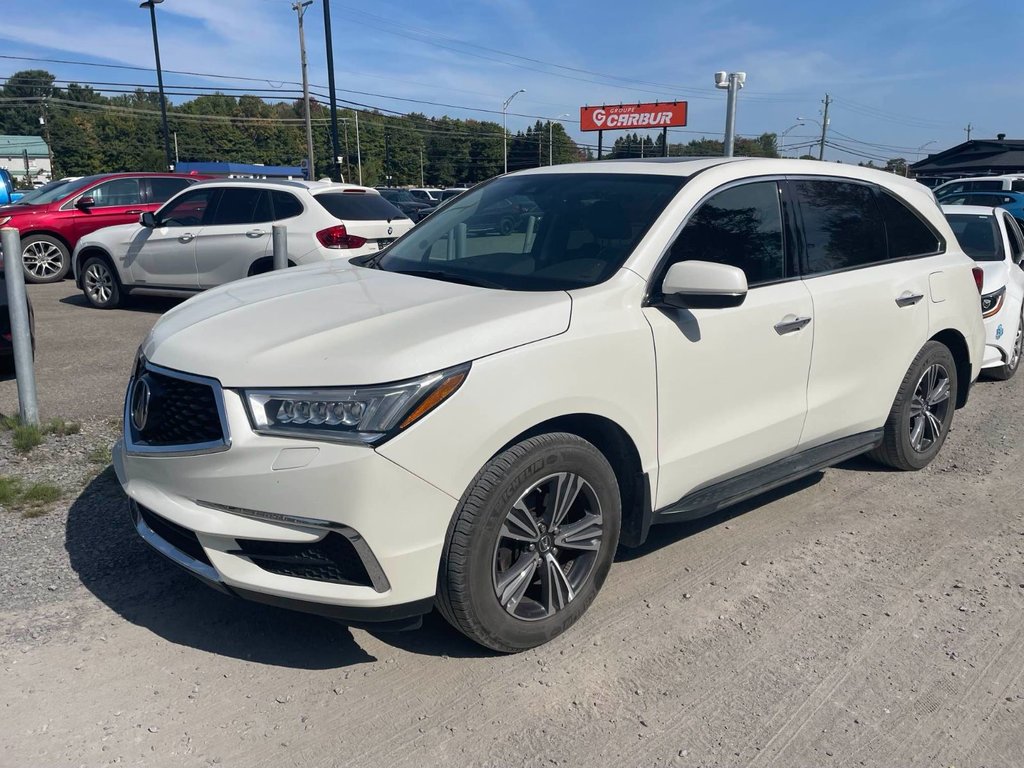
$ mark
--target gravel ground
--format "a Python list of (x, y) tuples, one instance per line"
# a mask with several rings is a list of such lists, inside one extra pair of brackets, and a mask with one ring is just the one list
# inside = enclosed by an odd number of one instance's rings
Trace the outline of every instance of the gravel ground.
[(419, 632), (388, 635), (349, 629), (322, 619), (233, 600), (206, 588), (140, 544), (127, 521), (124, 498), (109, 468), (81, 485), (68, 457), (106, 434), (108, 413), (93, 413), (78, 440), (54, 440), (51, 472), (64, 472), (72, 491), (45, 516), (27, 520), (5, 512), (0, 530), (0, 665), (2, 676), (0, 764), (13, 766), (142, 765), (527, 766), (1019, 766), (1024, 764), (1024, 516), (1024, 376), (1007, 383), (979, 383), (936, 462), (921, 473), (895, 473), (856, 459), (697, 523), (658, 527), (641, 551), (621, 553), (594, 605), (571, 632), (540, 649), (509, 657), (490, 654), (464, 640), (433, 614)]

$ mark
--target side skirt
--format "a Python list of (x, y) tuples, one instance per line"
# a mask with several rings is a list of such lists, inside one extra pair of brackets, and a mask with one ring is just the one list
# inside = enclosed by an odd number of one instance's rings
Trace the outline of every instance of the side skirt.
[(881, 443), (884, 430), (878, 429), (844, 438), (806, 450), (764, 466), (691, 492), (673, 504), (654, 513), (654, 524), (693, 520), (713, 513), (721, 509), (869, 451)]

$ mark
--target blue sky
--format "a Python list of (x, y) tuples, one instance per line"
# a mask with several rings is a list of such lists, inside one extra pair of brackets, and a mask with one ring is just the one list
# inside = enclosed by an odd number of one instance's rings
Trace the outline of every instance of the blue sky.
[[(913, 159), (964, 140), (967, 123), (973, 124), (972, 137), (1024, 138), (1021, 64), (1024, 18), (1020, 4), (985, 0), (895, 0), (852, 3), (804, 1), (766, 3), (747, 0), (655, 0), (637, 4), (592, 0), (586, 3), (551, 0), (420, 0), (416, 2), (331, 0), (338, 98), (387, 109), (501, 121), (501, 104), (514, 90), (525, 88), (509, 108), (509, 130), (568, 113), (567, 128), (576, 139), (596, 143), (594, 134), (580, 134), (574, 125), (580, 105), (686, 98), (690, 103), (688, 129), (670, 132), (672, 141), (722, 134), (726, 96), (712, 87), (715, 70), (747, 71), (747, 87), (741, 92), (737, 121), (738, 134), (780, 133), (805, 119), (786, 135), (786, 147), (808, 143), (820, 132), (821, 102), (827, 90), (835, 100), (830, 115), (831, 140), (852, 152), (828, 147), (825, 158), (845, 161), (903, 156)], [(157, 8), (163, 69), (229, 77), (165, 74), (166, 87), (260, 88), (267, 97), (291, 97), (300, 79), (296, 19), (289, 0), (166, 0)], [(0, 58), (0, 76), (29, 67), (46, 68), (64, 81), (156, 84), (148, 14), (133, 0), (4, 0), (4, 21), (0, 28), (0, 55), (145, 67), (144, 71)], [(322, 5), (316, 0), (305, 16), (311, 82), (317, 91), (326, 91)]]

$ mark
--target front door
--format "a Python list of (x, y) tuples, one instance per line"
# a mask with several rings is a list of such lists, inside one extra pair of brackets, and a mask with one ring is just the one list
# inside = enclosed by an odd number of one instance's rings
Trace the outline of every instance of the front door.
[(202, 229), (211, 200), (216, 193), (215, 189), (203, 187), (187, 191), (169, 201), (156, 215), (157, 223), (155, 228), (140, 228), (129, 247), (126, 259), (133, 283), (140, 286), (195, 289), (199, 287), (195, 257), (195, 242)]
[[(139, 179), (131, 177), (111, 179), (84, 191), (81, 195), (66, 205), (73, 209), (73, 234), (76, 242), (80, 238), (97, 230), (106, 227), (136, 222), (143, 211), (147, 209), (143, 202)], [(92, 198), (92, 205), (84, 206), (77, 203), (84, 198)]]
[(779, 185), (772, 180), (729, 186), (704, 201), (682, 230), (655, 278), (658, 286), (669, 264), (685, 260), (711, 261), (740, 267), (747, 276), (749, 291), (742, 305), (733, 308), (684, 310), (660, 306), (643, 309), (653, 331), (657, 359), (659, 455), (660, 469), (655, 508), (664, 508), (697, 488), (790, 455), (796, 449), (806, 413), (806, 390), (814, 330), (810, 294), (791, 265), (784, 240)]

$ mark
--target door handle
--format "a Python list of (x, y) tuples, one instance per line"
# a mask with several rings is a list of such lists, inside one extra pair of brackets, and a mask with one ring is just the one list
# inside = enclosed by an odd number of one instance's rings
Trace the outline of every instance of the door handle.
[(923, 294), (917, 293), (912, 293), (909, 291), (904, 291), (895, 301), (898, 307), (905, 307), (914, 305), (924, 298)]
[(258, 229), (254, 229), (248, 231), (245, 233), (247, 237), (254, 238), (261, 237), (267, 233), (263, 230)]
[(183, 243), (187, 243), (192, 241), (195, 237), (195, 235), (191, 233), (182, 233), (178, 238), (179, 242)]
[(130, 209), (126, 211), (125, 212), (126, 215), (138, 215), (144, 212), (143, 211), (142, 209)]
[(799, 331), (801, 330), (811, 322), (811, 317), (802, 316), (798, 317), (790, 314), (774, 325), (774, 328), (779, 335), (783, 335)]

